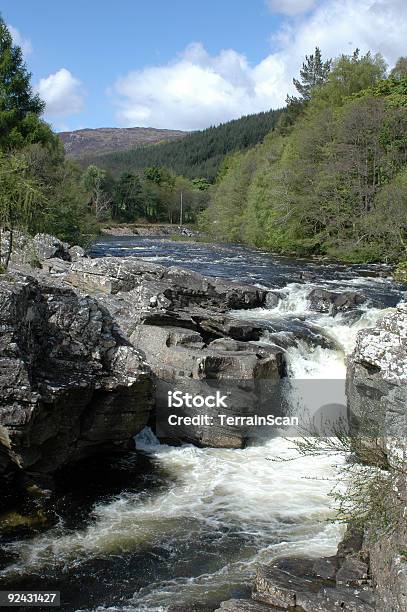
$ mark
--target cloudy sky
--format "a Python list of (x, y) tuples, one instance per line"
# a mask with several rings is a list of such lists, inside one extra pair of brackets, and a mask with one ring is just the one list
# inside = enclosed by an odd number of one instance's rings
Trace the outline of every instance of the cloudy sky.
[(407, 55), (407, 0), (205, 0), (115, 0), (73, 0), (67, 1), (43, 0), (39, 4), (22, 0), (2, 0), (2, 15), (9, 25), (15, 41), (22, 46), (36, 88), (46, 103), (46, 118), (57, 130), (107, 126), (147, 126), (190, 130), (203, 128), (246, 114), (281, 106), (288, 92), (292, 92), (292, 77), (296, 76), (304, 56), (320, 45), (325, 57), (333, 57), (341, 53), (351, 53), (357, 46), (363, 51), (381, 52), (391, 66), (400, 55)]

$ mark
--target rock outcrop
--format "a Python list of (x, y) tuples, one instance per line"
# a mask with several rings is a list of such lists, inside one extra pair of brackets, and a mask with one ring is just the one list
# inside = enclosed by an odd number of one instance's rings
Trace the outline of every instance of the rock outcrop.
[(348, 405), (354, 436), (365, 446), (367, 459), (376, 448), (385, 456), (388, 486), (381, 491), (382, 507), (389, 509), (390, 525), (382, 524), (376, 520), (366, 524), (365, 545), (369, 553), (372, 577), (376, 587), (378, 602), (378, 610), (390, 610), (399, 611), (407, 609), (407, 525), (406, 520), (407, 494), (407, 306), (404, 302), (395, 309), (387, 311), (374, 328), (361, 331), (358, 335), (355, 351), (349, 359), (347, 382)]
[[(30, 264), (33, 266), (40, 266), (42, 261), (54, 258), (71, 261), (71, 255), (68, 244), (49, 234), (41, 233), (31, 237), (17, 230), (14, 231), (10, 237), (10, 232), (1, 230), (1, 255), (0, 260), (4, 263), (8, 255), (10, 246), (10, 238), (12, 243), (10, 262), (17, 264)], [(80, 249), (82, 247), (74, 247), (74, 251)]]
[(70, 287), (43, 284), (30, 277), (4, 277), (0, 281), (0, 423), (9, 440), (14, 460), (24, 472), (41, 476), (51, 474), (62, 466), (96, 452), (127, 448), (134, 434), (141, 430), (147, 422), (152, 404), (152, 379), (150, 371), (138, 351), (116, 333), (114, 323), (108, 312), (93, 297), (77, 295)]
[[(126, 448), (132, 438), (148, 421), (153, 403), (158, 417), (161, 409), (160, 383), (186, 386), (195, 384), (197, 393), (208, 391), (208, 381), (245, 379), (245, 384), (263, 378), (274, 383), (284, 374), (283, 351), (276, 347), (266, 348), (256, 344), (262, 331), (250, 323), (234, 319), (225, 314), (231, 309), (247, 309), (264, 304), (266, 292), (258, 288), (206, 277), (177, 267), (166, 268), (134, 257), (89, 259), (79, 247), (69, 247), (51, 236), (39, 235), (31, 240), (17, 233), (9, 274), (0, 278), (0, 385), (2, 396), (0, 407), (0, 423), (7, 435), (7, 444), (0, 439), (0, 470), (3, 476), (20, 471), (41, 477), (53, 473), (61, 467), (93, 453)], [(246, 435), (227, 429), (189, 427), (180, 433), (180, 439), (211, 446), (242, 447)]]

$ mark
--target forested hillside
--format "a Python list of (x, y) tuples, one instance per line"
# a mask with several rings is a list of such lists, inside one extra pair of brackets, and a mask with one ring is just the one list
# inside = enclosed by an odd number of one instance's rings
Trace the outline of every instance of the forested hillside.
[(296, 83), (300, 97), (288, 99), (288, 107), (276, 130), (270, 133), (262, 143), (246, 152), (229, 156), (224, 174), (212, 191), (210, 205), (201, 217), (201, 227), (216, 240), (240, 241), (277, 252), (301, 255), (324, 254), (352, 261), (381, 261), (405, 259), (407, 246), (407, 61), (402, 57), (389, 76), (382, 56), (362, 55), (357, 51), (351, 56), (342, 56), (330, 63), (322, 63), (318, 49), (316, 55), (308, 58)]
[(214, 180), (224, 156), (232, 152), (248, 149), (261, 141), (277, 124), (281, 111), (275, 110), (246, 116), (223, 124), (190, 134), (181, 140), (144, 147), (136, 148), (132, 150), (93, 156), (86, 156), (83, 161), (83, 165), (94, 164), (117, 177), (124, 172), (136, 172), (152, 166), (165, 167), (174, 173), (191, 179), (199, 177), (203, 177), (210, 182)]

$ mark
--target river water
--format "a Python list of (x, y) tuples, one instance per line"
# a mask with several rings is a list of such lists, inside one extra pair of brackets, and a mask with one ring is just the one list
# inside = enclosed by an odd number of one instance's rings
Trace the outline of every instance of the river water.
[[(60, 484), (60, 499), (55, 505), (52, 524), (0, 535), (0, 588), (57, 589), (61, 591), (62, 609), (68, 611), (166, 611), (170, 605), (183, 604), (188, 611), (195, 602), (214, 607), (224, 599), (248, 595), (256, 564), (287, 555), (329, 555), (334, 553), (342, 528), (332, 522), (333, 510), (329, 493), (335, 484), (337, 464), (343, 460), (341, 456), (310, 457), (287, 461), (279, 461), (296, 455), (291, 442), (280, 436), (242, 450), (200, 449), (187, 445), (177, 448), (159, 444), (152, 431), (146, 428), (136, 439), (139, 454), (92, 461), (66, 472)], [(224, 246), (175, 242), (150, 238), (102, 238), (93, 248), (92, 256), (113, 255), (123, 256), (134, 255), (165, 265), (183, 266), (208, 275), (215, 275), (280, 291), (282, 299), (274, 308), (232, 313), (236, 316), (263, 322), (265, 329), (262, 340), (266, 343), (273, 333), (290, 339), (286, 346), (288, 373), (294, 387), (296, 379), (345, 380), (345, 355), (352, 351), (357, 331), (374, 324), (383, 309), (396, 305), (403, 297), (403, 287), (393, 282), (385, 266), (344, 265), (289, 259), (239, 246)], [(361, 291), (369, 300), (353, 313), (332, 315), (310, 312), (307, 296), (313, 287)]]

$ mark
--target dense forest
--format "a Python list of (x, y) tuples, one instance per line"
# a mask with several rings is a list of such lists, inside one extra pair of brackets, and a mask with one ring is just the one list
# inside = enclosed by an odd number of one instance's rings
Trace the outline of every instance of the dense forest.
[(82, 165), (95, 164), (116, 177), (125, 172), (137, 172), (149, 167), (159, 167), (164, 166), (176, 175), (181, 175), (191, 179), (203, 177), (210, 182), (214, 180), (226, 154), (247, 149), (262, 141), (265, 135), (275, 127), (281, 114), (281, 110), (271, 111), (245, 116), (218, 126), (195, 132), (181, 140), (136, 148), (132, 150), (106, 154), (83, 158)]
[(239, 241), (278, 252), (302, 255), (324, 254), (351, 261), (392, 261), (406, 258), (407, 238), (407, 58), (401, 58), (389, 75), (382, 56), (356, 52), (350, 56), (343, 55), (333, 61), (323, 62), (319, 49), (305, 60), (299, 80), (293, 80), (300, 96), (287, 98), (287, 108), (276, 129), (267, 136), (262, 143), (246, 152), (230, 155), (224, 165), (225, 170), (212, 191), (210, 204), (200, 219), (201, 228), (216, 240)]

